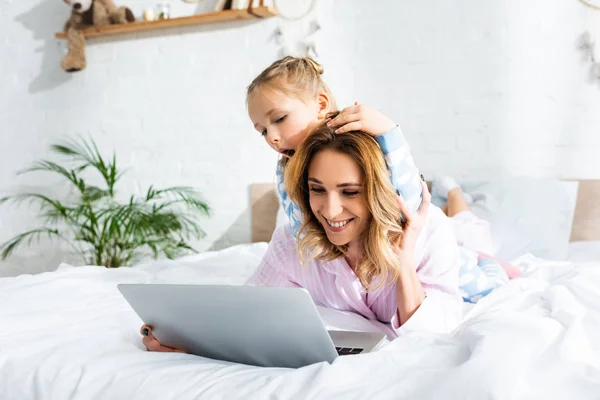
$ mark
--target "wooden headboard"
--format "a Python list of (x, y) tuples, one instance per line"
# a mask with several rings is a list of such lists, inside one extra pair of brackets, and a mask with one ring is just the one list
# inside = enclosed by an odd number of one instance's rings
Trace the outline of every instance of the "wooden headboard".
[(251, 238), (252, 242), (269, 242), (276, 226), (276, 218), (279, 206), (279, 201), (274, 184), (253, 184), (251, 187), (251, 226), (252, 234)]
[[(579, 180), (578, 194), (571, 233), (570, 241), (600, 241), (600, 180)], [(276, 219), (279, 203), (274, 184), (263, 184), (253, 184), (251, 187), (252, 221), (252, 242), (269, 242), (276, 225)]]

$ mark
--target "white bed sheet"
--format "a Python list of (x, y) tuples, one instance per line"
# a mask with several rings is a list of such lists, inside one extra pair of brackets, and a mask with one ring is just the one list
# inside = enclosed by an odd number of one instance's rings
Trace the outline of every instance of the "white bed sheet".
[[(505, 399), (597, 399), (600, 392), (600, 268), (596, 265), (576, 266), (571, 263), (547, 262), (524, 256), (515, 263), (525, 271), (524, 276), (499, 289), (470, 309), (460, 327), (451, 335), (412, 334), (395, 340), (376, 353), (338, 358), (332, 365), (323, 363), (296, 370), (259, 368), (222, 362), (189, 355), (145, 352), (138, 332), (141, 322), (116, 289), (116, 284), (123, 282), (216, 283), (242, 284), (252, 272), (266, 248), (263, 243), (185, 258), (177, 262), (161, 262), (138, 267), (109, 270), (99, 267), (61, 267), (57, 272), (0, 279), (0, 398), (4, 400), (21, 399), (267, 399), (322, 399), (427, 399), (431, 398), (458, 399), (500, 398)], [(331, 313), (325, 316), (329, 327), (365, 328), (362, 318)]]

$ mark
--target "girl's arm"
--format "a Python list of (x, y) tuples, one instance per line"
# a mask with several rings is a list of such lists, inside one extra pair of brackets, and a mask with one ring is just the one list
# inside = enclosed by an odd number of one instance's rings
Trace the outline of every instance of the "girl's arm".
[(284, 172), (282, 167), (279, 163), (276, 172), (276, 186), (282, 208), (288, 217), (290, 226), (289, 227), (291, 233), (294, 239), (297, 239), (299, 231), (301, 227), (303, 219), (302, 213), (298, 206), (292, 202), (286, 191), (284, 183)]
[(422, 194), (421, 177), (410, 152), (410, 148), (408, 143), (405, 139), (400, 127), (396, 126), (395, 128), (381, 135), (375, 137), (385, 157), (387, 166), (391, 174), (390, 178), (393, 186), (396, 190), (398, 194), (402, 195), (410, 211), (415, 213), (419, 208), (422, 201)]

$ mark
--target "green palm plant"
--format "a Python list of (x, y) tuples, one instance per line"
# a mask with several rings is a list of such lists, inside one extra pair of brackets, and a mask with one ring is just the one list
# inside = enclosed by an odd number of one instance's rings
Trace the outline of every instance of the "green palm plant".
[[(46, 235), (52, 238), (66, 241), (86, 264), (101, 265), (112, 268), (128, 265), (150, 255), (157, 259), (161, 254), (171, 259), (195, 251), (189, 243), (191, 238), (200, 239), (205, 235), (198, 225), (200, 217), (210, 215), (210, 209), (198, 191), (189, 187), (173, 187), (162, 189), (149, 188), (144, 196), (131, 196), (127, 202), (118, 202), (115, 197), (117, 184), (122, 175), (116, 164), (116, 156), (114, 151), (110, 160), (105, 160), (101, 155), (94, 141), (68, 139), (50, 147), (53, 152), (68, 159), (67, 165), (45, 160), (39, 161), (18, 174), (43, 171), (57, 174), (66, 179), (75, 190), (76, 195), (73, 201), (63, 202), (38, 193), (22, 193), (0, 198), (0, 203), (13, 202), (18, 204), (31, 202), (39, 204), (41, 217), (47, 226), (22, 233), (0, 245), (0, 255), (4, 261), (24, 242), (31, 244)], [(82, 175), (87, 170), (96, 171), (101, 177), (102, 187), (87, 184)]]

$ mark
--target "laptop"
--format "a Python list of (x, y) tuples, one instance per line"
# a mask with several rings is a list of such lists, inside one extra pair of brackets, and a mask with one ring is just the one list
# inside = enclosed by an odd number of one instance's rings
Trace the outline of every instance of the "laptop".
[(256, 366), (296, 368), (321, 362), (333, 362), (337, 357), (368, 353), (385, 339), (385, 334), (372, 332), (327, 331), (314, 303), (307, 290), (300, 288), (218, 285), (140, 284), (118, 284), (118, 289), (145, 324), (152, 326), (154, 335), (161, 344), (181, 349), (189, 353), (209, 358)]

